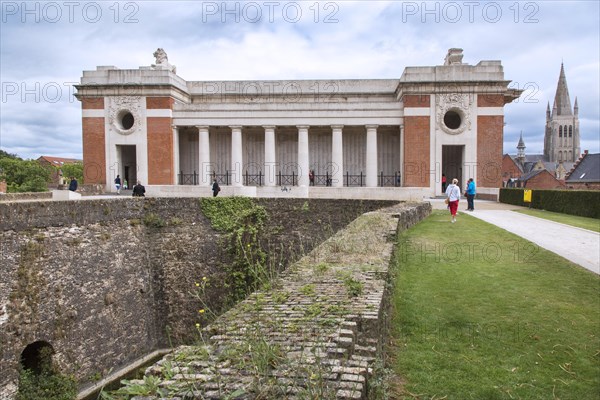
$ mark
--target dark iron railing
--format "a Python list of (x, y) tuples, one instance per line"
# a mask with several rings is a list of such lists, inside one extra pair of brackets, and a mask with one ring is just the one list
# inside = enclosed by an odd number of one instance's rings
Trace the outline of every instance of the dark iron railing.
[(332, 179), (331, 174), (330, 176), (328, 172), (324, 175), (314, 175), (314, 182), (313, 186), (331, 186), (332, 184)]
[(400, 187), (401, 185), (401, 177), (399, 173), (395, 173), (394, 175), (384, 175), (383, 170), (378, 177), (379, 179), (378, 186), (383, 187)]
[(223, 174), (219, 174), (213, 173), (212, 176), (214, 180), (215, 178), (220, 185), (226, 185), (224, 186), (230, 185), (232, 180), (231, 177), (232, 175), (231, 171), (227, 171)]
[(262, 171), (259, 171), (258, 174), (249, 174), (247, 170), (244, 176), (244, 185), (247, 186), (262, 186), (263, 184), (263, 176)]
[(195, 170), (192, 174), (184, 174), (182, 170), (178, 176), (178, 184), (181, 185), (198, 185), (199, 179), (199, 175), (198, 175)]
[(361, 170), (361, 173), (357, 175), (352, 175), (347, 172), (344, 177), (344, 186), (350, 187), (351, 186), (364, 186), (365, 182), (365, 175), (364, 175)]
[(298, 176), (296, 173), (292, 172), (292, 174), (282, 174), (280, 171), (277, 176), (277, 185), (280, 186), (296, 186), (297, 184)]

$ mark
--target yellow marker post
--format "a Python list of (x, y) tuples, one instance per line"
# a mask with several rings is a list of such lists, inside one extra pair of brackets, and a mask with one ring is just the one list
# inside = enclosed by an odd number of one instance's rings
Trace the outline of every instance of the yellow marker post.
[(532, 191), (531, 189), (526, 189), (524, 190), (523, 201), (527, 203), (531, 203)]

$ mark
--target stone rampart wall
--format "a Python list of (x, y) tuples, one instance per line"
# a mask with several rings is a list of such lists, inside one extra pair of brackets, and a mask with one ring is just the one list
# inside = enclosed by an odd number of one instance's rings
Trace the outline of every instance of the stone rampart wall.
[[(181, 346), (145, 371), (158, 380), (162, 395), (145, 397), (150, 400), (162, 398), (194, 398), (211, 399), (234, 398), (304, 399), (308, 398), (331, 399), (364, 399), (369, 397), (369, 390), (386, 331), (386, 308), (388, 304), (389, 268), (397, 233), (417, 223), (431, 213), (431, 204), (422, 203), (400, 205), (364, 214), (294, 264), (266, 290), (258, 291), (200, 331), (201, 337), (194, 346)], [(145, 381), (131, 382), (143, 385)]]
[[(40, 340), (50, 343), (56, 353), (55, 360), (64, 372), (73, 372), (84, 388), (99, 377), (157, 349), (173, 344), (188, 342), (195, 329), (189, 315), (197, 315), (197, 307), (189, 293), (195, 282), (205, 276), (214, 283), (207, 291), (208, 304), (219, 313), (226, 305), (227, 289), (216, 283), (224, 281), (222, 266), (230, 256), (222, 245), (222, 236), (214, 230), (201, 211), (198, 198), (136, 199), (128, 198), (55, 202), (47, 201), (0, 204), (0, 240), (1, 244), (0, 273), (0, 398), (6, 398), (15, 391), (21, 351), (29, 344)], [(257, 199), (270, 216), (264, 243), (274, 249), (272, 261), (285, 266), (310, 250), (361, 214), (393, 203), (384, 201)], [(146, 226), (145, 221), (161, 221), (162, 227)]]

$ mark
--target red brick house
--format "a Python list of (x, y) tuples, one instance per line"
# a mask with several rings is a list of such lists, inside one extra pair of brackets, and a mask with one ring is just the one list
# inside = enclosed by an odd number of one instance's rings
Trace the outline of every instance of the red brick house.
[(50, 178), (49, 187), (55, 187), (58, 185), (62, 185), (66, 184), (69, 177), (63, 177), (62, 171), (61, 167), (65, 164), (81, 163), (84, 161), (77, 159), (67, 158), (48, 156), (40, 156), (37, 160), (42, 166), (47, 167), (56, 167), (51, 169), (51, 173)]

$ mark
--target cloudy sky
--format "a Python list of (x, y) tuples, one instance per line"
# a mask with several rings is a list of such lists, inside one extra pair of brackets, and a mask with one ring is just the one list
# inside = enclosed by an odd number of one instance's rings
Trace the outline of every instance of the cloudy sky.
[(154, 63), (153, 52), (159, 47), (165, 48), (180, 77), (189, 80), (227, 80), (399, 78), (406, 66), (441, 65), (449, 47), (464, 48), (464, 63), (475, 64), (482, 60), (501, 60), (510, 86), (526, 90), (521, 98), (505, 107), (505, 152), (514, 153), (521, 130), (529, 154), (542, 152), (546, 104), (552, 105), (562, 61), (565, 68), (572, 104), (577, 95), (580, 111), (581, 150), (600, 151), (600, 10), (598, 1), (458, 1), (454, 2), (390, 1), (251, 1), (233, 2), (213, 1), (74, 1), (48, 2), (1, 1), (0, 43), (1, 83), (0, 148), (25, 158), (35, 158), (44, 155), (82, 158), (80, 103), (73, 96), (73, 85), (79, 81), (83, 70), (94, 70), (97, 65), (112, 65), (122, 68), (136, 68)]

